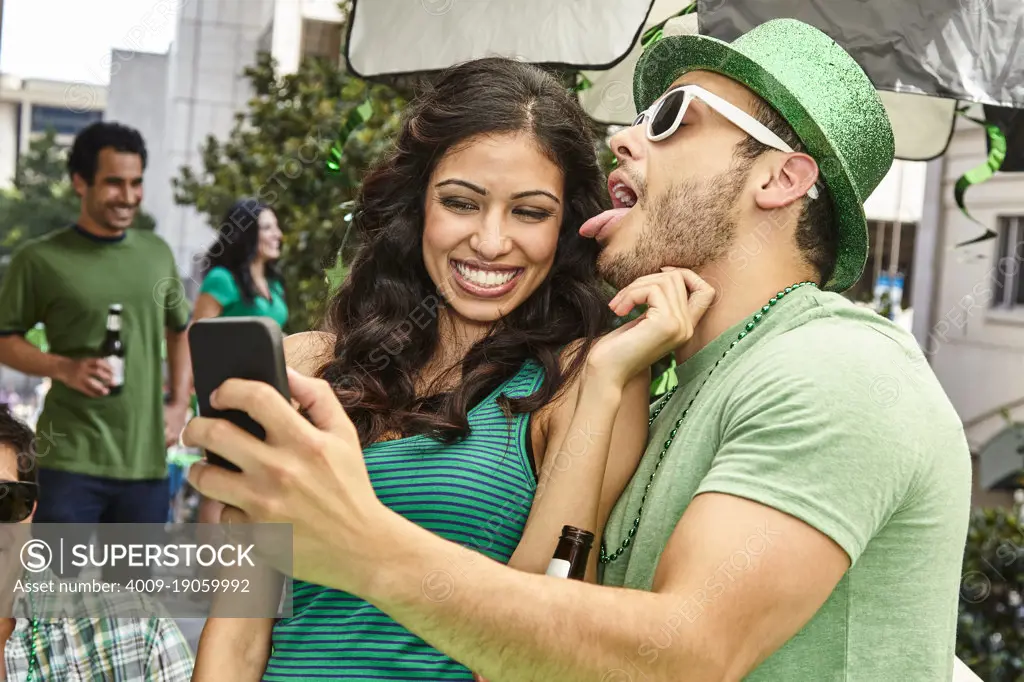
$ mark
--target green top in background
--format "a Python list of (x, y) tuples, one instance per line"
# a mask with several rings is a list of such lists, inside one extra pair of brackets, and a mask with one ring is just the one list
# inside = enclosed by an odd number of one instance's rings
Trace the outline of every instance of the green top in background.
[(245, 301), (240, 288), (231, 272), (224, 267), (218, 266), (211, 269), (203, 281), (199, 293), (211, 295), (223, 308), (221, 315), (225, 317), (248, 316), (259, 316), (271, 318), (283, 328), (288, 318), (288, 309), (284, 297), (283, 284), (277, 280), (269, 280), (270, 299), (256, 294), (252, 302)]
[(156, 479), (166, 477), (166, 450), (164, 443), (162, 344), (166, 328), (183, 331), (189, 319), (189, 308), (170, 247), (154, 233), (132, 229), (113, 239), (96, 237), (73, 225), (24, 244), (14, 253), (0, 290), (0, 334), (25, 334), (39, 323), (44, 323), (50, 353), (72, 358), (97, 357), (105, 335), (108, 307), (116, 303), (123, 305), (121, 336), (126, 349), (124, 390), (119, 395), (91, 398), (54, 380), (37, 423), (39, 467), (127, 480)]

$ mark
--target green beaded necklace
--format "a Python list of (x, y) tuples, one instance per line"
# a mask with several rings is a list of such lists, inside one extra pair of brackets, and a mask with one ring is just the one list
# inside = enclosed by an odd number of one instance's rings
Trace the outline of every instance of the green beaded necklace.
[[(29, 649), (28, 664), (26, 682), (31, 682), (35, 679), (34, 674), (34, 667), (39, 667), (40, 679), (42, 679), (42, 670), (37, 660), (38, 648), (38, 635), (40, 626), (40, 622), (38, 618), (31, 616), (30, 621), (31, 637)], [(32, 610), (32, 596), (30, 592), (28, 595), (29, 607), (30, 613)]]
[[(785, 288), (774, 296), (756, 313), (712, 367), (675, 423), (661, 451), (648, 481), (635, 519), (620, 547), (611, 554), (607, 554), (605, 543), (602, 539), (599, 561), (603, 564), (611, 563), (620, 557), (630, 545), (639, 527), (646, 500), (658, 471), (686, 415), (713, 372), (731, 350), (752, 331), (768, 312), (786, 295), (799, 288), (807, 285), (816, 286), (814, 282), (804, 281)], [(657, 405), (649, 419), (650, 428), (678, 389), (678, 385), (671, 389)]]
[(30, 682), (34, 679), (33, 674), (33, 668), (37, 664), (39, 620), (33, 616), (31, 619), (31, 636), (27, 675), (26, 682)]

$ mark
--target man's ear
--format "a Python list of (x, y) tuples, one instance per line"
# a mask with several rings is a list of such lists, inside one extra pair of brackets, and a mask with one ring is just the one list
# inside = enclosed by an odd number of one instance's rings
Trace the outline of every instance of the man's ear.
[(84, 197), (88, 186), (88, 184), (84, 178), (77, 173), (73, 173), (71, 178), (73, 187), (76, 193), (80, 197)]
[(814, 159), (807, 154), (795, 152), (779, 158), (779, 164), (773, 167), (770, 180), (757, 191), (755, 198), (758, 207), (766, 210), (784, 207), (802, 198), (818, 179), (818, 167)]

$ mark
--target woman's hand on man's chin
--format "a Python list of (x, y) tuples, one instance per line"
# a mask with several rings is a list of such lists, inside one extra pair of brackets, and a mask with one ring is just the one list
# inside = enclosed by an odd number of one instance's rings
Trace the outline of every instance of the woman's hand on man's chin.
[(587, 377), (609, 382), (621, 388), (632, 378), (689, 340), (701, 319), (714, 300), (715, 291), (695, 273), (687, 269), (664, 268), (661, 273), (641, 277), (620, 291), (608, 305), (617, 316), (627, 315), (638, 305), (648, 306), (644, 314), (602, 337), (595, 343), (589, 355), (587, 365)]

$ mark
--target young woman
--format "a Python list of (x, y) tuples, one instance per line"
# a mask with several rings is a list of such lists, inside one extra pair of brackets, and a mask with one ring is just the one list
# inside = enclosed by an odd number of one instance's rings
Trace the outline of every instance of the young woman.
[[(511, 60), (485, 59), (454, 67), (409, 107), (394, 151), (365, 178), (354, 225), (363, 244), (347, 279), (330, 304), (325, 331), (295, 335), (285, 340), (289, 365), (300, 371), (328, 379), (357, 428), (374, 488), (384, 503), (427, 529), (523, 571), (545, 573), (564, 524), (596, 533), (587, 579), (595, 580), (601, 531), (614, 502), (634, 470), (646, 442), (649, 376), (638, 376), (625, 388), (615, 423), (597, 423), (578, 407), (589, 349), (611, 320), (595, 271), (596, 246), (576, 234), (583, 221), (601, 211), (605, 182), (584, 115), (571, 93), (543, 71)], [(236, 680), (472, 680), (472, 673), (355, 596), (295, 580), (292, 617), (279, 620), (210, 619), (199, 646), (196, 680), (219, 680), (229, 665)], [(459, 577), (440, 566), (435, 576), (424, 576), (424, 597), (438, 599)]]
[[(203, 279), (192, 316), (192, 322), (207, 318), (226, 316), (262, 316), (271, 318), (280, 326), (284, 326), (289, 316), (282, 279), (275, 266), (280, 253), (282, 235), (275, 212), (268, 206), (253, 198), (241, 198), (229, 209), (219, 224), (217, 238), (207, 251), (202, 262)], [(216, 522), (221, 504), (203, 498), (199, 505), (198, 522)], [(193, 402), (193, 411), (197, 412), (197, 405)]]

